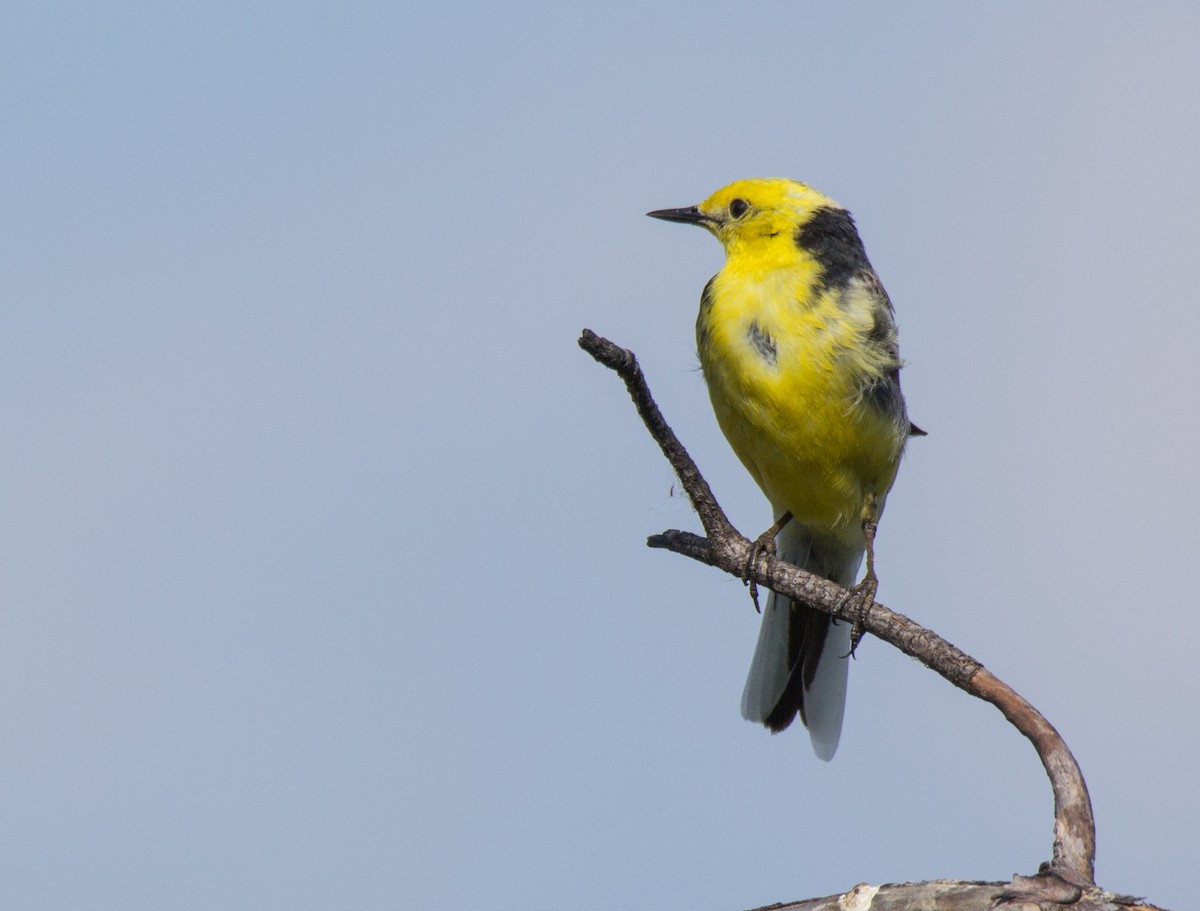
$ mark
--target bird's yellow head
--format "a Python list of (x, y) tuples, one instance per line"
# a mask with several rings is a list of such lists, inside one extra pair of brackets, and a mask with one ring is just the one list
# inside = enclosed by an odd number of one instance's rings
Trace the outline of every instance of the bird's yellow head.
[(651, 217), (703, 226), (721, 241), (729, 257), (741, 253), (761, 255), (773, 247), (783, 244), (794, 249), (796, 231), (808, 222), (816, 210), (839, 207), (832, 200), (803, 183), (781, 178), (738, 180), (717, 191), (698, 205), (685, 208), (657, 210), (647, 213)]

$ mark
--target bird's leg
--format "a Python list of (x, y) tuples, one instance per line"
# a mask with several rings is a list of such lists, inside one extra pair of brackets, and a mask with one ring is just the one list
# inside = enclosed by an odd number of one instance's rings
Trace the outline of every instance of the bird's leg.
[(758, 537), (752, 544), (745, 568), (744, 581), (749, 587), (751, 596), (756, 612), (761, 613), (758, 597), (757, 583), (749, 577), (751, 568), (756, 564), (760, 555), (767, 554), (772, 556), (776, 555), (776, 536), (792, 519), (791, 511), (785, 511), (775, 523)]
[(878, 578), (875, 572), (874, 559), (874, 541), (877, 529), (879, 511), (875, 495), (869, 495), (862, 514), (862, 527), (865, 544), (865, 556), (866, 570), (863, 580), (852, 588), (846, 597), (856, 599), (858, 603), (855, 618), (852, 624), (850, 651), (846, 657), (854, 657), (857, 647), (865, 632), (865, 620), (874, 604), (878, 586)]

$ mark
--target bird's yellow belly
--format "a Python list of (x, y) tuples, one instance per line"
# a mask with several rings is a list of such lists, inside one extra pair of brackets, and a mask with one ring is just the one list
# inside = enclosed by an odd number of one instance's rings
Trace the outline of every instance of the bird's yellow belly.
[(778, 326), (768, 323), (775, 348), (773, 361), (752, 343), (751, 324), (762, 327), (765, 317), (726, 320), (723, 332), (709, 333), (701, 349), (701, 362), (719, 425), (740, 459), (779, 513), (788, 509), (799, 522), (852, 542), (860, 539), (863, 508), (872, 495), (880, 510), (895, 477), (903, 441), (893, 420), (860, 397), (865, 368), (855, 362), (854, 346), (840, 343), (819, 320), (809, 325)]

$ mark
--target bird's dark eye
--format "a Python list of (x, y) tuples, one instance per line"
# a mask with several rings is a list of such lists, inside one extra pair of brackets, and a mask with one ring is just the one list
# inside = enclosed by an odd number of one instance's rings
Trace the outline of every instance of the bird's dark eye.
[(729, 212), (731, 217), (735, 219), (741, 218), (745, 214), (749, 208), (748, 202), (740, 198), (735, 198), (729, 205)]

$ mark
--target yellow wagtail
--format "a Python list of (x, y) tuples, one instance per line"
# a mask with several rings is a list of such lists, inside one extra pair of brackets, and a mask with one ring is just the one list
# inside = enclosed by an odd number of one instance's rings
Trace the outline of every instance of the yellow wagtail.
[[(867, 600), (875, 593), (872, 540), (908, 436), (924, 433), (909, 423), (899, 381), (900, 360), (893, 308), (868, 260), (850, 213), (805, 184), (783, 179), (749, 179), (730, 184), (694, 207), (649, 212), (651, 217), (703, 226), (723, 243), (727, 262), (703, 289), (697, 325), (698, 354), (718, 422), (731, 446), (772, 504), (774, 524), (759, 541), (770, 548), (777, 537), (779, 557), (848, 588), (854, 585), (865, 551), (868, 569), (862, 585)], [(771, 592), (740, 706), (744, 717), (781, 732), (799, 713), (820, 759), (831, 760), (841, 736), (852, 628), (812, 609), (800, 607)]]

